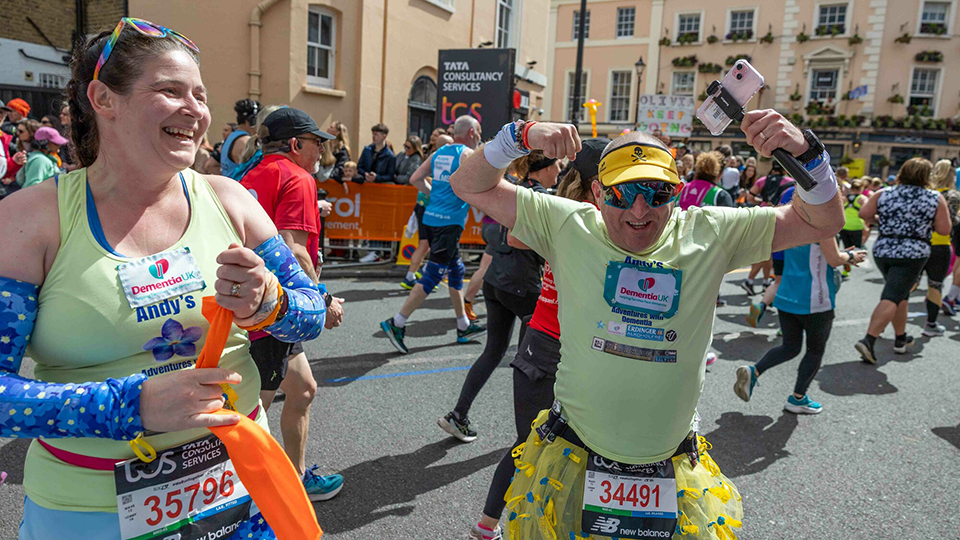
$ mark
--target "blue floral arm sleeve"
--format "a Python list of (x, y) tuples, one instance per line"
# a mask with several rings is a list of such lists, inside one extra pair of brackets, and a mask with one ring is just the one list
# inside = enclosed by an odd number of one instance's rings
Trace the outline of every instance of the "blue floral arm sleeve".
[(280, 341), (292, 343), (316, 339), (324, 328), (326, 312), (324, 296), (327, 292), (323, 284), (314, 284), (302, 269), (292, 251), (279, 234), (258, 245), (254, 250), (264, 261), (266, 268), (276, 275), (288, 300), (288, 307), (285, 317), (263, 330)]
[(28, 379), (17, 375), (36, 320), (39, 286), (11, 279), (0, 277), (0, 436), (30, 438), (96, 437), (123, 440), (133, 439), (143, 431), (138, 400), (146, 377), (141, 374), (99, 382), (58, 384)]

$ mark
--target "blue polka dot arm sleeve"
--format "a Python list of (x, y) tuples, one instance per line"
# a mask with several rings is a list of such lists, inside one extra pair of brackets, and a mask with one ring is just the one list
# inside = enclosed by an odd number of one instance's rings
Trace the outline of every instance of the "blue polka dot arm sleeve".
[(276, 275), (288, 300), (288, 308), (285, 317), (263, 330), (279, 340), (290, 343), (312, 340), (319, 336), (324, 327), (326, 312), (324, 296), (327, 292), (325, 286), (316, 284), (305, 274), (292, 251), (280, 235), (275, 235), (253, 250), (264, 260), (266, 268)]
[(132, 439), (144, 431), (140, 417), (139, 399), (145, 377), (141, 374), (99, 382), (73, 383), (48, 383), (24, 378), (17, 375), (37, 316), (39, 286), (11, 279), (0, 277), (0, 437), (39, 438), (92, 437), (125, 440)]

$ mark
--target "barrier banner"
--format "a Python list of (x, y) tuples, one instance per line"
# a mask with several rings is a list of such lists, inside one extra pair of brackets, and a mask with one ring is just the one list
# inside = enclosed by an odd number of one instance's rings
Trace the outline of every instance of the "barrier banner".
[[(325, 236), (330, 239), (347, 240), (370, 240), (396, 242), (403, 238), (403, 231), (416, 203), (417, 190), (414, 186), (389, 184), (348, 184), (348, 192), (340, 183), (333, 180), (327, 180), (318, 186), (328, 192), (327, 201), (333, 205), (333, 211), (325, 220)], [(467, 244), (483, 244), (480, 224), (483, 214), (480, 210), (471, 207), (460, 243)]]

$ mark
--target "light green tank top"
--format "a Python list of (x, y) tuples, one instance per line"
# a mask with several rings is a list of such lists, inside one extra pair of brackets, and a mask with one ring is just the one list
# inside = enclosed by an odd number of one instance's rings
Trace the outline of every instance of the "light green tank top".
[[(191, 207), (190, 223), (181, 239), (169, 251), (187, 246), (195, 259), (205, 282), (204, 288), (136, 309), (130, 307), (118, 276), (117, 266), (135, 260), (111, 254), (95, 240), (87, 215), (86, 168), (59, 177), (58, 196), (61, 239), (58, 254), (40, 292), (38, 315), (27, 353), (36, 362), (35, 377), (40, 380), (61, 383), (99, 381), (142, 373), (151, 377), (180, 369), (191, 369), (205, 341), (209, 326), (201, 313), (201, 297), (215, 294), (216, 256), (234, 242), (241, 243), (240, 237), (207, 180), (189, 168), (182, 172)], [(117, 512), (116, 491), (113, 472), (81, 468), (61, 462), (34, 441), (27, 452), (24, 476), (24, 491), (34, 502), (46, 508), (77, 511)], [(244, 381), (234, 387), (239, 395), (238, 411), (248, 415), (259, 404), (260, 376), (250, 355), (247, 333), (234, 326), (219, 365), (239, 373)], [(135, 457), (128, 442), (97, 438), (43, 439), (49, 445), (81, 455), (123, 460)], [(208, 435), (208, 429), (197, 429), (146, 437), (146, 441), (159, 451)], [(173, 347), (176, 352), (170, 359), (158, 348), (179, 339), (185, 343), (198, 334), (194, 327), (202, 330), (193, 347)], [(167, 324), (166, 341), (160, 344), (153, 338), (164, 337), (163, 326)], [(153, 348), (144, 348), (153, 339)]]

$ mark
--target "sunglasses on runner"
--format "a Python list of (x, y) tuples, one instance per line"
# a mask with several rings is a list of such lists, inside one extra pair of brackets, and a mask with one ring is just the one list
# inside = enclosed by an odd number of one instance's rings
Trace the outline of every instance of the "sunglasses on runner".
[(635, 201), (638, 195), (643, 197), (648, 206), (655, 208), (665, 205), (674, 200), (677, 184), (663, 181), (645, 181), (641, 182), (631, 182), (619, 184), (612, 186), (604, 186), (604, 203), (610, 206), (621, 209), (629, 209)]
[(93, 80), (97, 80), (100, 70), (109, 58), (123, 28), (129, 26), (141, 34), (149, 37), (162, 38), (170, 36), (178, 40), (194, 52), (199, 53), (198, 47), (189, 39), (178, 32), (142, 19), (125, 17), (121, 19), (106, 43), (96, 65)]

